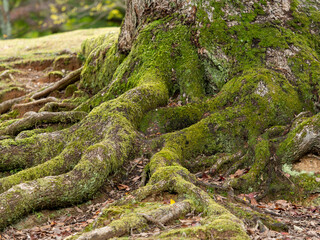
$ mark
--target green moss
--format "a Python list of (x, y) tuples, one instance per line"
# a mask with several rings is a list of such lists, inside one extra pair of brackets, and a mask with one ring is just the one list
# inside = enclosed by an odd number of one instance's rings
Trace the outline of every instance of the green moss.
[(68, 86), (65, 90), (65, 95), (66, 97), (70, 97), (73, 96), (74, 92), (76, 92), (78, 89), (76, 84), (72, 84)]
[(96, 49), (98, 47), (102, 45), (107, 43), (111, 44), (115, 42), (117, 40), (118, 36), (118, 31), (112, 31), (114, 32), (109, 32), (93, 38), (90, 38), (84, 41), (81, 45), (81, 54), (86, 58), (88, 58), (92, 51)]
[(81, 74), (80, 86), (88, 91), (92, 93), (96, 93), (105, 86), (107, 86), (111, 81), (113, 77), (114, 72), (124, 59), (124, 55), (119, 53), (116, 46), (115, 39), (109, 40), (103, 44), (99, 45), (91, 52), (87, 59), (85, 65), (84, 63), (84, 68)]
[(291, 176), (291, 180), (303, 191), (304, 191), (304, 194), (315, 193), (319, 191), (320, 189), (320, 183), (316, 181), (317, 175), (316, 177), (314, 172), (296, 171), (292, 169), (292, 165), (286, 164), (284, 164), (282, 168), (283, 171)]
[(269, 229), (271, 229), (275, 231), (288, 231), (288, 226), (276, 220), (265, 214), (260, 213), (252, 210), (248, 210), (233, 203), (229, 202), (226, 205), (227, 209), (231, 211), (235, 216), (244, 221), (251, 227), (255, 227), (257, 220), (261, 220), (265, 226), (266, 225)]
[(249, 188), (253, 190), (258, 189), (263, 179), (270, 177), (265, 174), (262, 173), (266, 173), (265, 169), (268, 162), (269, 162), (270, 156), (269, 144), (270, 144), (268, 140), (262, 140), (254, 147), (255, 151), (254, 163), (251, 167), (249, 172), (243, 176), (233, 183), (237, 188), (240, 187), (240, 188), (245, 190), (249, 189)]
[(178, 238), (189, 239), (226, 239), (241, 240), (250, 239), (239, 225), (234, 222), (230, 220), (224, 219), (216, 220), (209, 224), (203, 225), (205, 226), (190, 227), (182, 229), (170, 230), (172, 231), (162, 233), (159, 237), (159, 239), (165, 238), (166, 239), (174, 239)]
[[(277, 154), (281, 159), (283, 164), (287, 163), (288, 164), (292, 164), (293, 162), (299, 160), (294, 158), (294, 154), (299, 150), (301, 144), (303, 145), (304, 141), (308, 141), (309, 135), (309, 129), (311, 129), (316, 132), (320, 131), (319, 127), (320, 119), (320, 115), (318, 114), (314, 116), (306, 119), (299, 124), (292, 130), (290, 131), (283, 142), (281, 142), (277, 150)], [(308, 134), (307, 138), (305, 138), (307, 134)]]
[(163, 108), (156, 109), (146, 114), (140, 124), (139, 130), (145, 133), (154, 134), (159, 133), (165, 133), (170, 132), (184, 128), (189, 126), (195, 123), (201, 119), (206, 110), (206, 103), (196, 103), (194, 104), (190, 104), (183, 106), (179, 107), (175, 107)]
[[(295, 81), (299, 88), (304, 101), (311, 98), (316, 98), (313, 90), (310, 97), (310, 86), (308, 76), (311, 76), (313, 84), (318, 85), (317, 81), (319, 74), (319, 63), (316, 56), (319, 52), (320, 38), (318, 34), (311, 34), (316, 31), (319, 24), (319, 12), (312, 8), (312, 4), (307, 3), (301, 4), (305, 7), (297, 7), (301, 5), (293, 1), (291, 7), (293, 20), (289, 21), (294, 29), (287, 28), (283, 27), (282, 21), (269, 21), (266, 23), (259, 23), (253, 22), (258, 15), (264, 15), (262, 9), (264, 4), (263, 1), (254, 4), (250, 12), (244, 11), (244, 7), (245, 3), (230, 1), (220, 1), (218, 2), (210, 2), (209, 6), (203, 6), (197, 10), (197, 20), (201, 22), (199, 30), (199, 44), (202, 48), (201, 51), (205, 56), (204, 65), (211, 78), (208, 79), (208, 85), (210, 89), (210, 93), (221, 89), (228, 76), (236, 74), (240, 71), (258, 67), (264, 67), (266, 64), (266, 52), (268, 48), (276, 49), (279, 51), (290, 48), (294, 46), (299, 49), (298, 53), (291, 56), (288, 64), (296, 77)], [(234, 9), (238, 14), (225, 14), (224, 9)], [(229, 27), (226, 22), (226, 17), (230, 21), (235, 21), (238, 23)]]

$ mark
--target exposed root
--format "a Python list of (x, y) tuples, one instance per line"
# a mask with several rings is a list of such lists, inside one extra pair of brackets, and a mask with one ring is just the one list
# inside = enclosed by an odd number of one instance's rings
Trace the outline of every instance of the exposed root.
[[(208, 194), (188, 181), (184, 179), (185, 174), (183, 168), (167, 167), (156, 172), (152, 178), (150, 184), (134, 192), (132, 196), (128, 196), (125, 200), (118, 202), (117, 205), (127, 204), (143, 200), (149, 196), (146, 194), (153, 194), (156, 192), (148, 190), (150, 189), (168, 191), (168, 190), (176, 192), (181, 196), (187, 196), (186, 200), (165, 207), (161, 207), (153, 211), (142, 214), (140, 212), (122, 216), (120, 220), (115, 220), (107, 226), (82, 235), (80, 238), (73, 238), (76, 239), (100, 239), (98, 236), (104, 236), (101, 239), (107, 239), (114, 237), (119, 237), (130, 233), (130, 229), (145, 228), (146, 220), (155, 224), (163, 229), (166, 229), (162, 225), (167, 222), (187, 213), (193, 210), (201, 209), (208, 214), (201, 223), (201, 229), (191, 228), (189, 229), (196, 235), (198, 230), (206, 233), (204, 234), (215, 232), (214, 234), (217, 238), (220, 234), (224, 235), (228, 233), (229, 239), (238, 239), (241, 235), (242, 239), (248, 239), (245, 234), (239, 220), (232, 215), (224, 208), (215, 203)], [(163, 237), (182, 237), (178, 230), (171, 230), (162, 234)], [(232, 227), (233, 230), (228, 232), (228, 227)], [(158, 182), (154, 182), (155, 179), (163, 179)], [(110, 206), (103, 210), (104, 212), (108, 210)], [(144, 221), (141, 220), (140, 216), (143, 216)], [(227, 230), (225, 224), (228, 225)], [(159, 185), (158, 188), (154, 186)], [(224, 221), (223, 225), (221, 221)], [(214, 229), (220, 229), (218, 231)]]
[(27, 98), (26, 96), (21, 96), (23, 97), (20, 97), (13, 99), (8, 100), (1, 103), (0, 104), (0, 114), (2, 114), (10, 110), (13, 105), (19, 103)]
[(320, 147), (320, 114), (318, 114), (312, 117), (308, 118), (304, 118), (292, 126), (297, 126), (291, 130), (288, 134), (286, 140), (281, 143), (277, 152), (278, 157), (282, 159), (283, 163), (292, 163), (296, 162), (305, 155), (310, 152), (315, 152), (319, 151)]
[[(136, 136), (135, 129), (136, 122), (140, 120), (146, 111), (166, 102), (168, 94), (165, 84), (158, 79), (157, 83), (143, 83), (135, 88), (127, 92), (112, 102), (106, 102), (91, 112), (79, 125), (75, 125), (76, 129), (71, 140), (61, 154), (54, 158), (40, 165), (25, 170), (6, 178), (1, 178), (1, 183), (2, 191), (7, 191), (0, 194), (0, 204), (5, 207), (0, 209), (0, 228), (4, 227), (32, 210), (46, 207), (67, 205), (85, 200), (92, 196), (103, 183), (108, 175), (115, 169), (121, 166), (128, 157), (132, 150)], [(91, 131), (85, 127), (90, 126), (94, 131), (92, 136), (87, 133)], [(22, 184), (16, 185), (17, 183), (31, 181)], [(73, 132), (73, 128), (65, 130)], [(83, 150), (79, 151), (80, 146)], [(11, 192), (17, 193), (12, 195)], [(58, 175), (67, 172), (66, 174)]]
[(7, 127), (3, 132), (0, 132), (0, 135), (4, 134), (5, 135), (16, 135), (20, 132), (24, 130), (29, 129), (42, 124), (63, 123), (75, 123), (83, 119), (87, 114), (88, 113), (82, 112), (40, 112), (42, 113), (29, 112), (29, 114), (24, 118), (15, 122)]
[(23, 169), (31, 167), (47, 161), (48, 160), (54, 157), (62, 151), (60, 150), (65, 147), (68, 137), (65, 131), (58, 131), (51, 133), (45, 133), (37, 135), (33, 135), (27, 138), (14, 140), (10, 139), (0, 141), (0, 158), (1, 162), (0, 167), (0, 171), (8, 171), (16, 169)]
[(52, 103), (48, 103), (42, 108), (41, 108), (39, 112), (53, 112), (66, 111), (70, 111), (76, 108), (76, 106), (72, 104), (61, 102), (50, 102)]
[[(69, 85), (79, 80), (81, 72), (83, 68), (82, 67), (72, 72), (64, 78), (43, 90), (38, 91), (19, 97), (5, 101), (0, 104), (0, 115), (8, 111), (12, 108), (15, 109), (20, 110), (20, 117), (26, 112), (32, 110), (33, 107), (37, 108), (32, 111), (38, 111), (44, 104), (52, 102), (57, 102), (57, 100), (51, 97), (43, 99), (40, 98), (46, 97), (51, 93), (57, 90), (60, 90), (65, 88)], [(28, 103), (21, 103), (30, 97), (39, 101), (35, 101)], [(62, 107), (72, 109), (76, 107), (67, 104), (63, 105), (63, 104), (58, 107)], [(27, 110), (23, 109), (26, 108)]]
[(83, 67), (80, 68), (72, 72), (62, 79), (55, 83), (51, 86), (35, 93), (30, 97), (33, 99), (39, 99), (47, 96), (51, 93), (57, 90), (60, 90), (66, 88), (67, 86), (80, 80), (81, 70), (82, 72)]
[(159, 221), (153, 217), (149, 215), (143, 213), (139, 213), (137, 214), (143, 216), (146, 220), (158, 226), (163, 230), (165, 229), (165, 227), (162, 222)]
[(235, 162), (234, 163), (225, 173), (225, 176), (228, 176), (233, 173), (237, 171), (241, 165), (243, 165), (247, 160), (248, 162), (248, 158), (250, 155), (251, 154), (247, 153), (246, 154), (240, 157), (240, 159), (239, 159)]
[(19, 112), (19, 116), (21, 117), (26, 113), (30, 111), (38, 112), (45, 104), (52, 102), (57, 102), (58, 100), (57, 98), (51, 97), (46, 97), (48, 98), (41, 99), (26, 103), (17, 104), (13, 105), (12, 110), (15, 110)]
[(171, 132), (185, 128), (190, 126), (196, 123), (210, 114), (204, 114), (208, 111), (207, 109), (208, 107), (206, 103), (191, 103), (184, 106), (169, 107), (157, 109), (146, 114), (140, 125), (140, 130), (145, 133), (148, 134), (166, 133)]
[(130, 233), (132, 229), (146, 228), (148, 221), (153, 223), (162, 228), (165, 229), (164, 224), (172, 220), (179, 218), (180, 216), (190, 212), (191, 208), (191, 204), (187, 201), (183, 201), (173, 205), (161, 207), (155, 210), (144, 213), (134, 213), (123, 216), (121, 219), (113, 221), (112, 223), (105, 227), (96, 229), (90, 232), (84, 234), (76, 239), (81, 240), (96, 240), (109, 239), (115, 237), (119, 237)]
[(237, 162), (244, 154), (243, 151), (240, 151), (232, 155), (228, 155), (218, 159), (214, 165), (210, 168), (209, 172), (212, 174), (213, 174), (220, 168), (225, 164), (232, 162), (231, 163)]
[(278, 214), (274, 212), (267, 209), (261, 209), (251, 204), (247, 201), (240, 198), (236, 196), (234, 196), (234, 199), (238, 202), (239, 202), (248, 206), (252, 209), (258, 212), (274, 216), (279, 217), (282, 215), (280, 214)]

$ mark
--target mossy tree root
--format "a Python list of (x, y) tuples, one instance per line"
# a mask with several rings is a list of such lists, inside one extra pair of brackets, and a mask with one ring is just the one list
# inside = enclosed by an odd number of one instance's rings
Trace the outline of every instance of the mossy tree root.
[(166, 133), (176, 131), (190, 126), (196, 123), (202, 119), (208, 116), (208, 107), (206, 102), (201, 102), (197, 103), (190, 103), (186, 105), (182, 106), (167, 107), (154, 110), (147, 113), (140, 124), (139, 130), (145, 133), (150, 134), (154, 134), (159, 132), (162, 133)]
[[(212, 198), (204, 191), (193, 184), (190, 180), (192, 177), (185, 168), (177, 166), (169, 166), (163, 167), (156, 172), (148, 185), (134, 192), (121, 201), (117, 202), (117, 207), (126, 204), (134, 204), (146, 198), (150, 195), (160, 191), (163, 192), (168, 191), (178, 193), (180, 198), (185, 199), (166, 207), (161, 207), (149, 213), (144, 214), (149, 215), (142, 218), (139, 212), (122, 216), (121, 219), (114, 221), (107, 226), (101, 228), (104, 216), (103, 212), (98, 221), (101, 224), (96, 224), (97, 229), (79, 236), (75, 236), (70, 239), (97, 239), (94, 237), (103, 236), (105, 240), (114, 237), (119, 237), (130, 233), (130, 230), (138, 229), (142, 230), (148, 228), (147, 220), (152, 223), (158, 225), (158, 223), (164, 224), (169, 221), (185, 214), (193, 210), (195, 211), (204, 212), (206, 217), (201, 222), (201, 227), (192, 227), (181, 230), (164, 231), (159, 237), (173, 237), (180, 238), (184, 237), (186, 233), (189, 238), (196, 238), (199, 234), (206, 235), (206, 239), (212, 238), (213, 239), (228, 235), (228, 239), (249, 239), (244, 230), (243, 223), (223, 207), (214, 202)], [(102, 211), (107, 212), (110, 206)], [(149, 216), (152, 218), (148, 219)]]
[[(168, 98), (168, 91), (165, 82), (158, 78), (156, 82), (147, 77), (144, 82), (112, 101), (107, 102), (94, 109), (85, 119), (75, 126), (76, 130), (70, 140), (67, 147), (63, 150), (61, 154), (51, 160), (37, 166), (25, 170), (6, 178), (1, 179), (3, 192), (0, 196), (0, 229), (5, 227), (29, 212), (36, 209), (47, 208), (53, 206), (63, 206), (80, 202), (93, 196), (93, 195), (112, 171), (120, 167), (129, 156), (132, 151), (136, 134), (135, 130), (138, 122), (141, 119), (145, 112), (165, 103)], [(93, 136), (89, 135), (91, 129)], [(57, 175), (68, 171), (70, 171), (61, 175)]]
[[(228, 239), (249, 239), (244, 230), (242, 222), (223, 207), (219, 205), (204, 191), (195, 185), (197, 181), (193, 175), (185, 168), (180, 165), (179, 161), (184, 157), (202, 151), (198, 146), (203, 144), (201, 135), (208, 131), (205, 119), (195, 125), (176, 133), (165, 135), (166, 140), (162, 149), (152, 157), (149, 166), (151, 177), (149, 183), (145, 186), (140, 188), (125, 198), (117, 202), (116, 205), (132, 204), (140, 202), (152, 194), (168, 191), (178, 194), (179, 198), (183, 200), (173, 205), (178, 207), (181, 204), (188, 203), (191, 205), (185, 208), (186, 212), (193, 210), (205, 213), (206, 217), (201, 222), (201, 227), (192, 227), (181, 230), (172, 230), (161, 234), (160, 237), (183, 237), (187, 233), (187, 237), (196, 237), (200, 233), (206, 235), (206, 237), (213, 239), (228, 235)], [(104, 228), (95, 230), (77, 238), (76, 235), (73, 239), (86, 239), (87, 236), (94, 236), (98, 233), (107, 237), (110, 231), (119, 236), (130, 233), (127, 217), (134, 223), (133, 227), (140, 229), (144, 226), (140, 223), (143, 219), (137, 213), (133, 218), (132, 214), (113, 222)], [(196, 126), (198, 130), (195, 135)], [(193, 144), (193, 141), (200, 145)], [(167, 216), (166, 212), (163, 218)], [(99, 224), (95, 226), (100, 228)], [(161, 222), (157, 217), (156, 220)], [(103, 214), (99, 217), (103, 218)], [(113, 229), (118, 229), (118, 232)], [(143, 223), (145, 225), (145, 218)]]
[(320, 153), (320, 115), (319, 113), (311, 117), (305, 117), (301, 118), (298, 122), (294, 122), (293, 126), (288, 134), (286, 138), (279, 146), (277, 153), (278, 157), (282, 160), (282, 163), (292, 164), (298, 161), (302, 157), (308, 153)]
[(222, 157), (218, 159), (210, 169), (210, 173), (212, 174), (216, 173), (216, 171), (220, 169), (224, 164), (233, 163), (234, 163), (238, 162), (240, 158), (244, 156), (244, 151), (240, 151), (236, 153), (231, 155), (227, 155)]
[(53, 97), (46, 97), (48, 98), (44, 98), (40, 99), (25, 103), (14, 104), (12, 107), (12, 110), (15, 110), (19, 112), (19, 116), (22, 117), (25, 113), (30, 111), (36, 108), (38, 110), (46, 104), (49, 103), (53, 102), (57, 102), (58, 100), (57, 98)]
[(58, 155), (61, 151), (66, 145), (68, 139), (68, 135), (63, 131), (58, 131), (50, 133), (44, 133), (36, 135), (33, 135), (29, 137), (15, 140), (11, 139), (7, 139), (0, 141), (0, 171), (8, 171), (18, 169), (23, 169), (31, 167), (37, 165), (50, 159)]
[(41, 112), (53, 112), (66, 111), (70, 111), (76, 108), (76, 106), (74, 104), (62, 102), (52, 102), (47, 104), (42, 108), (38, 111)]
[(10, 125), (0, 133), (0, 135), (16, 135), (22, 131), (28, 129), (30, 129), (37, 126), (38, 125), (51, 123), (75, 123), (83, 119), (87, 114), (88, 113), (82, 112), (72, 111), (74, 112), (40, 112), (42, 113), (29, 112), (28, 116), (22, 119), (17, 121)]
[(124, 216), (121, 219), (113, 221), (111, 224), (105, 227), (99, 228), (84, 234), (77, 238), (79, 240), (97, 240), (108, 239), (116, 237), (120, 237), (124, 235), (129, 234), (131, 230), (147, 228), (149, 222), (156, 224), (162, 228), (164, 228), (162, 225), (172, 220), (174, 220), (182, 216), (191, 211), (191, 205), (189, 201), (183, 201), (169, 206), (164, 206), (152, 211), (141, 213), (135, 213)]

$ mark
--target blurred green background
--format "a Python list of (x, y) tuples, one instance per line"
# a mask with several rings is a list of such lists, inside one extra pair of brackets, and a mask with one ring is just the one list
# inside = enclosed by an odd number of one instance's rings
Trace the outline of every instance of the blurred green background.
[(123, 17), (125, 13), (125, 0), (0, 0), (0, 39), (19, 38), (31, 38), (49, 35), (53, 33), (69, 31), (77, 29), (95, 28), (113, 26), (120, 26)]

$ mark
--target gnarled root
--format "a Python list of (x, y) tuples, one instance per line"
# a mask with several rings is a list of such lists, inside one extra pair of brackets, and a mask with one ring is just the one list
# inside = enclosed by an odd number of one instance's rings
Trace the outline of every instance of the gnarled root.
[(97, 190), (113, 170), (119, 168), (128, 157), (132, 150), (136, 136), (135, 130), (136, 122), (140, 120), (143, 115), (146, 111), (164, 103), (168, 98), (168, 92), (164, 83), (158, 80), (157, 83), (148, 82), (128, 91), (124, 94), (113, 101), (107, 102), (96, 108), (85, 118), (78, 124), (74, 125), (73, 129), (68, 129), (63, 131), (74, 131), (65, 149), (56, 157), (40, 165), (30, 168), (8, 177), (1, 179), (1, 187), (3, 192), (0, 196), (0, 203), (2, 207), (0, 210), (0, 227), (2, 228), (13, 222), (25, 214), (35, 209), (47, 208), (51, 206), (61, 206), (80, 202), (91, 197)]
[[(134, 192), (125, 199), (119, 202), (115, 206), (111, 206), (105, 208), (100, 216), (96, 225), (96, 229), (78, 237), (73, 235), (72, 239), (101, 239), (109, 239), (113, 237), (119, 237), (127, 234), (136, 229), (145, 230), (149, 229), (147, 223), (149, 222), (165, 230), (163, 224), (179, 217), (184, 216), (193, 210), (207, 213), (201, 222), (201, 226), (186, 228), (179, 230), (171, 230), (163, 232), (159, 237), (175, 237), (180, 238), (186, 235), (192, 238), (196, 238), (199, 234), (204, 235), (201, 239), (213, 239), (228, 235), (228, 239), (249, 239), (244, 231), (242, 222), (234, 216), (227, 210), (223, 207), (215, 203), (211, 197), (205, 192), (191, 183), (188, 179), (192, 178), (186, 170), (180, 167), (172, 167), (168, 166), (160, 169), (154, 175), (148, 185)], [(122, 215), (121, 219), (113, 221), (107, 226), (101, 228), (106, 217), (108, 217), (108, 212), (117, 206), (121, 207), (124, 203), (128, 204), (143, 200), (147, 197), (146, 193), (154, 194), (158, 191), (168, 191), (178, 193), (180, 197), (184, 196), (185, 200), (182, 200), (171, 205), (162, 207), (158, 205), (157, 209), (150, 212), (139, 213), (144, 210), (138, 208), (134, 213)], [(157, 179), (162, 179), (158, 182), (153, 182)]]
[(152, 211), (145, 213), (136, 213), (125, 216), (118, 220), (116, 220), (106, 227), (98, 228), (90, 232), (84, 234), (77, 238), (79, 240), (90, 240), (88, 239), (96, 240), (109, 239), (115, 237), (119, 237), (130, 233), (131, 230), (142, 228), (147, 226), (148, 222), (150, 222), (164, 228), (163, 224), (178, 218), (183, 215), (191, 211), (191, 203), (187, 201), (183, 201), (170, 206), (164, 206)]
[[(201, 122), (182, 131), (164, 136), (166, 140), (163, 148), (153, 156), (149, 165), (151, 176), (149, 183), (144, 187), (140, 188), (124, 199), (119, 201), (112, 207), (139, 202), (148, 197), (149, 195), (167, 191), (177, 193), (183, 200), (169, 206), (178, 209), (183, 205), (184, 214), (193, 210), (206, 213), (206, 217), (201, 222), (201, 227), (192, 227), (181, 230), (173, 230), (164, 232), (159, 236), (164, 237), (182, 237), (187, 233), (188, 237), (197, 237), (200, 232), (205, 235), (205, 239), (212, 238), (212, 239), (227, 235), (229, 239), (249, 239), (244, 230), (242, 222), (223, 207), (217, 204), (206, 192), (194, 185), (197, 181), (189, 171), (181, 166), (178, 162), (181, 157), (189, 154), (193, 151), (200, 151), (202, 149), (191, 143), (201, 141), (201, 134), (192, 134), (198, 126), (203, 134), (208, 130), (203, 127), (206, 125), (206, 120), (202, 120)], [(93, 239), (98, 236), (102, 236), (106, 239), (116, 236), (121, 236), (130, 233), (130, 228), (139, 229), (145, 229), (145, 226), (147, 218), (142, 218), (139, 212), (123, 216), (122, 218), (111, 223), (107, 226), (100, 229), (99, 223), (94, 226), (99, 228), (79, 237), (78, 239)], [(161, 217), (157, 217), (151, 222), (157, 224), (156, 222), (165, 223), (164, 219), (172, 219), (171, 215), (166, 211), (162, 211), (160, 207), (156, 212), (161, 211), (162, 213)], [(103, 212), (109, 212), (108, 206)], [(151, 213), (144, 213), (147, 215), (153, 217)], [(127, 223), (130, 218), (131, 226)], [(177, 216), (182, 214), (174, 214), (172, 216)], [(103, 213), (99, 218), (103, 218)], [(77, 235), (72, 238), (77, 239)], [(109, 235), (111, 231), (113, 235)]]

